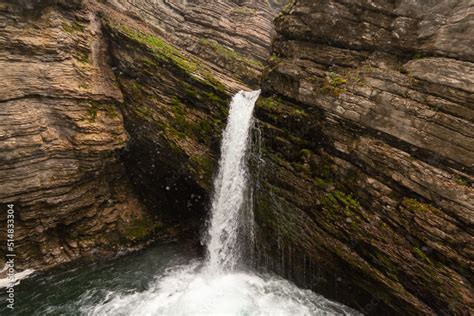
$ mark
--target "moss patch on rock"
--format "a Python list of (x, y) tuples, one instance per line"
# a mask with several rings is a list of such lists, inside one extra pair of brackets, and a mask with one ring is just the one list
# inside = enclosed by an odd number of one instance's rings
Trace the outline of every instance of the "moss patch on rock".
[(415, 199), (411, 198), (404, 198), (402, 201), (402, 205), (413, 212), (422, 212), (426, 213), (427, 212), (431, 212), (440, 213), (441, 211), (437, 208), (429, 204), (421, 202)]
[(249, 66), (259, 68), (263, 68), (264, 66), (260, 61), (247, 57), (232, 49), (226, 47), (218, 43), (217, 41), (208, 39), (201, 39), (200, 42), (201, 44), (209, 47), (218, 54), (227, 58), (232, 59), (241, 63), (247, 64)]
[(154, 222), (150, 219), (146, 218), (138, 218), (130, 220), (129, 222), (121, 222), (121, 232), (124, 238), (131, 242), (137, 242), (142, 241), (147, 239), (157, 230), (161, 229), (162, 224), (158, 222)]
[(78, 32), (84, 32), (85, 28), (85, 26), (75, 21), (71, 23), (63, 23), (62, 26), (63, 30), (71, 34)]
[(337, 97), (341, 94), (346, 92), (346, 88), (345, 87), (348, 81), (347, 78), (346, 78), (339, 74), (334, 72), (329, 72), (326, 77), (320, 91), (324, 94), (328, 94)]

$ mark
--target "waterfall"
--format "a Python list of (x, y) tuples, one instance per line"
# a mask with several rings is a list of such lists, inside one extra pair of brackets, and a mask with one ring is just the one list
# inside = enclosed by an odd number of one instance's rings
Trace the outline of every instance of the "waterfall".
[(207, 249), (206, 261), (197, 260), (171, 266), (164, 271), (156, 273), (144, 291), (134, 291), (114, 290), (109, 292), (98, 302), (92, 300), (95, 295), (85, 295), (79, 302), (82, 314), (93, 316), (126, 315), (164, 315), (177, 316), (214, 315), (219, 316), (250, 315), (254, 316), (267, 315), (359, 315), (356, 311), (309, 291), (298, 288), (293, 284), (275, 275), (263, 274), (239, 267), (250, 245), (247, 241), (252, 239), (253, 215), (250, 205), (251, 194), (248, 183), (247, 155), (250, 143), (250, 131), (253, 124), (252, 116), (254, 105), (260, 93), (260, 90), (249, 92), (241, 91), (234, 96), (231, 102), (227, 124), (223, 134), (218, 173), (215, 179), (210, 218), (206, 237)]
[(252, 210), (244, 211), (246, 192), (248, 181), (247, 159), (246, 155), (250, 143), (249, 134), (252, 124), (252, 116), (254, 105), (260, 93), (260, 90), (249, 92), (240, 91), (233, 97), (230, 107), (227, 125), (223, 134), (218, 174), (214, 182), (214, 194), (212, 202), (210, 225), (209, 224), (207, 247), (208, 254), (207, 263), (210, 271), (225, 270), (234, 270), (241, 260), (244, 249), (248, 245), (242, 244), (250, 238), (241, 234), (252, 233), (245, 229), (252, 226), (248, 222), (253, 220), (253, 216), (249, 216)]

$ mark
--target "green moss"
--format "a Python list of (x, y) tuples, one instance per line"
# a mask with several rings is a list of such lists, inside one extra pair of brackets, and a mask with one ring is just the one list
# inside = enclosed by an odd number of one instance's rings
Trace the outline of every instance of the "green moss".
[(326, 189), (332, 182), (326, 179), (321, 178), (319, 177), (315, 177), (313, 180), (316, 186), (321, 189)]
[(155, 57), (163, 61), (172, 63), (180, 69), (188, 73), (192, 73), (197, 70), (198, 66), (195, 62), (186, 57), (176, 48), (162, 39), (151, 34), (142, 32), (128, 27), (129, 26), (121, 25), (116, 27), (130, 38), (148, 47), (155, 53)]
[(262, 68), (264, 67), (262, 63), (256, 60), (245, 56), (239, 53), (232, 49), (226, 47), (220, 44), (214, 40), (205, 39), (201, 39), (200, 42), (203, 45), (211, 48), (215, 52), (220, 55), (233, 60), (246, 64), (253, 67)]
[[(339, 190), (335, 190), (325, 194), (321, 199), (323, 209), (330, 213), (332, 213), (336, 215), (335, 219), (340, 219), (340, 215), (344, 215), (345, 217), (349, 217), (359, 222), (360, 218), (359, 214), (361, 214), (360, 205), (358, 201), (352, 197), (352, 193), (348, 195), (343, 192)], [(355, 222), (352, 223), (355, 225)]]
[(118, 117), (118, 113), (115, 105), (113, 104), (105, 103), (101, 103), (97, 101), (93, 100), (90, 100), (86, 102), (87, 110), (88, 117), (90, 121), (95, 121), (97, 117), (99, 112), (103, 112), (110, 118), (114, 118)]
[[(398, 269), (396, 265), (390, 260), (388, 256), (383, 253), (378, 251), (378, 250), (373, 249), (372, 248), (371, 253), (367, 254), (372, 257), (379, 266), (383, 267), (383, 269), (384, 273), (388, 275), (391, 279), (398, 280), (397, 273), (398, 273)], [(373, 254), (375, 254), (375, 258), (374, 256)]]
[(352, 194), (347, 195), (345, 194), (341, 191), (336, 190), (334, 193), (339, 201), (340, 201), (344, 204), (346, 208), (358, 210), (360, 207), (360, 206), (359, 202), (352, 197)]
[(203, 143), (207, 145), (211, 145), (211, 140), (220, 134), (222, 127), (222, 123), (219, 119), (211, 118), (201, 120), (192, 126), (193, 134), (196, 135), (198, 140)]
[(138, 81), (130, 81), (126, 83), (126, 87), (128, 91), (129, 89), (130, 94), (133, 98), (134, 101), (138, 101), (143, 97), (144, 93), (142, 86)]
[[(154, 72), (158, 71), (162, 76), (161, 68), (174, 72), (178, 71), (177, 76), (186, 76), (180, 79), (177, 89), (184, 91), (189, 97), (184, 96), (181, 100), (186, 103), (195, 101), (201, 105), (207, 105), (207, 103), (217, 103), (221, 106), (227, 105), (227, 101), (221, 98), (228, 95), (227, 89), (220, 79), (214, 76), (212, 70), (201, 60), (185, 53), (185, 51), (169, 43), (165, 40), (150, 33), (145, 32), (127, 25), (113, 23), (109, 22), (108, 27), (117, 35), (122, 36), (139, 44), (138, 48), (148, 50), (148, 54), (140, 59), (143, 65), (147, 67), (146, 73), (151, 76), (157, 76)], [(139, 89), (135, 89), (137, 93), (132, 93), (141, 97)]]
[(281, 60), (277, 55), (273, 54), (268, 58), (268, 61), (269, 63), (274, 65), (279, 63)]
[(150, 67), (156, 66), (156, 63), (152, 60), (148, 58), (144, 58), (140, 61), (142, 61), (142, 63)]
[(206, 155), (196, 155), (190, 157), (191, 164), (196, 175), (201, 179), (209, 186), (212, 184), (213, 173), (216, 166), (216, 162), (208, 156)]
[(184, 116), (186, 112), (185, 109), (184, 105), (181, 102), (177, 96), (173, 96), (172, 100), (171, 101), (172, 106), (172, 110), (176, 117), (177, 116)]
[(431, 109), (437, 112), (439, 112), (442, 107), (443, 106), (439, 104), (433, 105), (435, 104), (427, 104)]
[(89, 51), (77, 51), (74, 53), (74, 57), (79, 61), (85, 63), (89, 63)]
[(266, 190), (264, 191), (260, 191), (256, 197), (255, 214), (257, 222), (261, 222), (271, 225), (273, 222), (272, 218), (275, 218), (274, 211), (275, 206), (269, 194), (270, 190)]
[[(200, 104), (205, 106), (211, 109), (216, 109), (220, 112), (220, 116), (227, 117), (228, 111), (228, 102), (221, 97), (215, 93), (211, 91), (205, 91), (207, 90), (197, 88), (185, 82), (183, 89), (185, 94), (185, 98), (188, 102)], [(211, 111), (215, 113), (215, 111)]]
[(216, 90), (220, 92), (220, 93), (227, 94), (225, 86), (216, 78), (209, 72), (207, 71), (205, 71), (203, 72), (204, 82), (207, 84), (211, 86)]
[(263, 108), (263, 109), (271, 111), (275, 111), (277, 108), (277, 101), (271, 98), (262, 97), (258, 97), (260, 98), (257, 101), (257, 105)]
[(432, 264), (431, 260), (428, 257), (420, 248), (416, 247), (412, 247), (412, 252), (420, 259), (421, 259), (430, 264)]
[(87, 111), (89, 118), (91, 121), (95, 121), (95, 120), (97, 116), (97, 108), (91, 107), (87, 109)]
[(309, 160), (310, 156), (311, 158), (312, 152), (312, 151), (308, 149), (304, 148), (306, 149), (301, 149), (299, 153), (299, 157), (304, 160)]
[(287, 136), (288, 140), (295, 145), (301, 147), (307, 146), (311, 144), (311, 142), (306, 139), (304, 139), (300, 137), (293, 135), (291, 135), (291, 134)]
[(306, 112), (304, 110), (298, 109), (294, 109), (292, 113), (293, 116), (302, 117), (306, 117), (308, 116)]
[(172, 109), (171, 110), (174, 116), (174, 120), (171, 125), (167, 127), (167, 131), (168, 135), (175, 137), (173, 138), (183, 139), (187, 137), (196, 138), (196, 131), (194, 127), (195, 124), (187, 121), (186, 116), (186, 108), (184, 104), (180, 100), (176, 95), (171, 100), (171, 105)]
[(461, 177), (456, 177), (455, 180), (456, 183), (460, 185), (466, 186), (470, 186), (471, 184), (471, 183), (468, 179)]
[(343, 93), (347, 92), (346, 91), (345, 85), (347, 84), (347, 79), (338, 74), (334, 72), (329, 72), (321, 88), (321, 92), (325, 94), (329, 94), (336, 97)]
[[(171, 110), (174, 116), (174, 120), (171, 127), (169, 126), (170, 131), (168, 132), (181, 139), (185, 137), (189, 137), (207, 145), (209, 145), (214, 137), (219, 134), (222, 127), (222, 122), (220, 119), (213, 117), (207, 117), (204, 119), (195, 119), (197, 118), (190, 119), (185, 115), (187, 114), (185, 106), (177, 96), (174, 96), (171, 100)], [(202, 92), (204, 91), (198, 92), (193, 89), (189, 91), (194, 95), (194, 97), (199, 99), (199, 102), (203, 102), (211, 104), (216, 102), (220, 104), (220, 99), (212, 93)]]
[(138, 116), (143, 119), (147, 121), (149, 121), (153, 119), (153, 112), (148, 106), (144, 105), (140, 106), (137, 106), (133, 107), (133, 112)]
[(135, 219), (128, 223), (123, 223), (123, 228), (122, 232), (124, 237), (130, 241), (140, 241), (145, 240), (148, 236), (152, 234), (155, 228), (155, 224), (151, 220), (143, 219)]
[(294, 170), (298, 172), (304, 173), (308, 173), (310, 172), (310, 168), (308, 164), (304, 164), (295, 162), (292, 162), (291, 165)]
[(179, 121), (174, 122), (173, 126), (169, 126), (165, 127), (165, 134), (169, 137), (167, 138), (175, 140), (184, 139), (190, 137), (190, 133), (188, 131), (188, 126), (186, 121), (182, 120), (177, 120)]
[(85, 26), (75, 21), (76, 22), (68, 23), (63, 23), (62, 26), (63, 30), (71, 34), (77, 32), (84, 32), (85, 28)]
[(419, 60), (420, 59), (426, 58), (426, 56), (425, 56), (420, 53), (415, 53), (412, 58), (413, 59)]
[[(153, 56), (159, 61), (172, 64), (183, 72), (191, 76), (192, 78), (212, 87), (217, 91), (226, 94), (226, 88), (202, 63), (202, 62), (190, 56), (184, 55), (180, 50), (164, 40), (154, 35), (136, 30), (124, 25), (114, 25), (113, 27), (129, 38), (149, 48), (153, 52)], [(158, 66), (156, 62), (149, 58), (145, 58), (141, 61), (149, 67), (154, 66)]]
[(273, 162), (279, 165), (287, 167), (291, 167), (290, 166), (289, 162), (282, 158), (281, 154), (277, 152), (276, 154), (269, 153), (268, 156)]
[(414, 212), (439, 212), (439, 209), (436, 208), (428, 204), (424, 203), (412, 198), (404, 198), (402, 202), (402, 205)]
[(278, 16), (280, 18), (285, 15), (289, 14), (289, 13), (294, 6), (295, 6), (296, 2), (296, 0), (289, 0), (281, 10)]

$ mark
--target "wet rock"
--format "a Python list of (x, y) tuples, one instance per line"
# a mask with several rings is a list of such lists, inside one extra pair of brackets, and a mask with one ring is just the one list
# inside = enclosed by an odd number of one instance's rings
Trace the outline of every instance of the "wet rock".
[[(15, 241), (18, 269), (30, 268), (41, 269), (88, 254), (94, 249), (98, 251), (112, 249), (114, 244), (127, 246), (117, 226), (117, 218), (132, 208), (134, 217), (143, 217), (147, 209), (136, 199), (117, 153), (125, 147), (129, 139), (123, 123), (123, 117), (117, 106), (124, 99), (108, 63), (107, 48), (97, 17), (84, 7), (68, 5), (64, 6), (59, 2), (41, 3), (41, 8), (33, 14), (24, 10), (40, 4), (36, 1), (18, 3), (0, 2), (1, 43), (0, 64), (3, 70), (0, 82), (1, 121), (0, 164), (0, 203), (14, 203), (16, 224)], [(1, 232), (4, 241), (6, 229)], [(5, 223), (3, 210), (1, 223)]]
[(220, 135), (226, 118), (228, 100), (235, 91), (258, 83), (270, 48), (270, 41), (273, 30), (272, 20), (280, 5), (265, 1), (248, 2), (222, 1), (218, 3), (127, 1), (24, 1), (0, 1), (0, 65), (2, 69), (0, 96), (2, 121), (0, 125), (0, 202), (14, 202), (18, 216), (17, 231), (18, 268), (44, 268), (85, 255), (112, 254), (126, 249), (130, 245), (147, 243), (153, 234), (172, 235), (191, 229), (196, 235), (201, 225), (216, 163)]
[[(472, 8), (464, 1), (431, 1), (428, 9), (423, 1), (302, 1), (293, 2), (276, 20), (277, 37), (273, 46), (273, 64), (263, 82), (263, 96), (257, 104), (256, 114), (260, 121), (265, 145), (265, 169), (257, 191), (256, 216), (259, 227), (260, 264), (367, 313), (433, 314), (437, 313), (468, 314), (473, 308), (472, 273), (474, 194), (472, 184), (474, 151), (472, 109), (472, 41), (474, 30), (471, 22)], [(308, 170), (300, 157), (293, 154), (304, 151), (313, 163)], [(318, 274), (331, 281), (327, 283), (316, 282)], [(297, 129), (293, 122), (300, 122)]]

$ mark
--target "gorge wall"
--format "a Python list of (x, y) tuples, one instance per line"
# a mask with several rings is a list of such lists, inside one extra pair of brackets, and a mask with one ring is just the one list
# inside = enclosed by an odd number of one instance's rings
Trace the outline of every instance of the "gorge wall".
[[(153, 228), (147, 224), (150, 215), (132, 191), (118, 154), (126, 145), (129, 138), (123, 124), (123, 118), (116, 106), (124, 99), (108, 63), (109, 59), (100, 21), (77, 2), (30, 2), (19, 3), (13, 2), (0, 2), (0, 38), (1, 44), (0, 61), (2, 69), (0, 95), (1, 108), (0, 177), (0, 202), (15, 204), (16, 228), (15, 233), (17, 268), (43, 268), (91, 253), (115, 253), (124, 245), (146, 236)], [(2, 240), (6, 240), (5, 213), (2, 209)], [(2, 242), (2, 253), (6, 245)]]
[[(43, 269), (73, 259), (90, 255), (113, 254), (142, 245), (156, 238), (181, 235), (187, 232), (197, 235), (203, 223), (219, 146), (220, 134), (226, 119), (228, 102), (235, 91), (257, 85), (264, 67), (263, 62), (269, 54), (273, 28), (272, 21), (280, 6), (275, 1), (222, 1), (215, 5), (205, 1), (40, 1), (0, 1), (0, 61), (3, 65), (0, 93), (2, 105), (0, 156), (0, 203), (15, 203), (17, 268)], [(1, 226), (5, 225), (5, 215), (2, 211)]]
[(256, 107), (255, 151), (251, 158), (257, 227), (257, 267), (273, 271), (368, 314), (447, 314), (468, 315), (473, 308), (473, 130), (473, 6), (467, 1), (393, 1), (293, 0), (278, 14), (283, 4), (277, 1), (142, 1), (114, 0), (100, 1), (0, 1), (1, 118), (0, 127), (0, 203), (16, 203), (18, 267), (40, 269), (91, 254), (112, 254), (144, 244), (156, 238), (188, 234), (197, 237), (205, 218), (230, 97), (240, 89), (264, 89)]
[(472, 48), (474, 35), (472, 3), (464, 1), (298, 1), (293, 2), (275, 21), (278, 34), (273, 44), (271, 64), (262, 84), (264, 97), (258, 102), (256, 111), (263, 137), (264, 174), (257, 181), (256, 216), (259, 225), (261, 264), (347, 303), (366, 313), (395, 312), (399, 314), (445, 314), (468, 315), (473, 309), (473, 225), (474, 213), (473, 164), (474, 160), (473, 115), (474, 69)]

